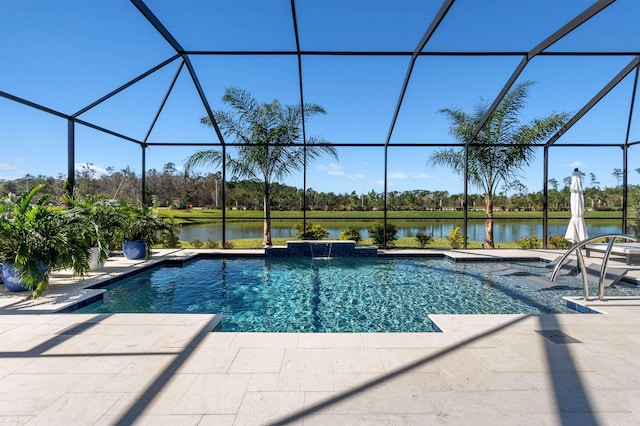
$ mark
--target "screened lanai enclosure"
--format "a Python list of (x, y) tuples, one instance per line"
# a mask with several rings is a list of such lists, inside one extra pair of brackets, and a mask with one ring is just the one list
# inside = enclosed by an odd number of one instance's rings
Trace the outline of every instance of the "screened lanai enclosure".
[[(284, 153), (300, 147), (301, 157), (273, 160), (300, 164), (274, 182), (295, 189), (287, 200), (271, 198), (274, 225), (324, 221), (330, 196), (342, 194), (351, 203), (335, 206), (346, 226), (353, 220), (414, 221), (416, 228), (433, 232), (438, 222), (456, 215), (457, 224), (468, 239), (484, 240), (472, 232), (472, 214), (485, 211), (486, 184), (496, 183), (493, 209), (504, 212), (494, 220), (507, 226), (523, 217), (514, 212), (529, 211), (527, 218), (542, 226), (540, 237), (554, 234), (555, 212), (567, 207), (563, 185), (576, 167), (583, 173), (587, 211), (600, 211), (597, 219), (587, 217), (587, 227), (606, 222), (607, 232), (628, 233), (640, 202), (640, 119), (636, 110), (640, 64), (640, 3), (636, 0), (538, 0), (534, 1), (472, 0), (227, 0), (223, 1), (117, 0), (34, 2), (6, 0), (0, 2), (0, 181), (11, 191), (25, 190), (38, 179), (50, 178), (54, 192), (87, 177), (115, 180), (114, 200), (128, 187), (142, 204), (191, 204), (188, 187), (158, 201), (157, 191), (170, 185), (162, 176), (182, 176), (189, 182), (207, 182), (209, 207), (220, 209), (220, 219), (212, 226), (223, 241), (227, 239), (233, 224), (248, 218), (240, 213), (246, 209), (262, 210), (263, 199), (231, 192), (244, 177), (228, 163), (248, 142), (233, 132), (226, 118), (246, 110), (222, 97), (233, 88), (250, 95), (259, 104), (277, 105), (299, 114), (287, 138), (250, 142)], [(202, 150), (215, 150), (222, 162), (185, 169), (188, 159)], [(513, 155), (522, 155), (499, 184), (484, 172), (513, 162)], [(517, 89), (526, 90), (518, 103), (507, 104)], [(559, 121), (538, 132), (552, 115)], [(422, 209), (437, 212), (426, 218), (418, 213)], [(276, 214), (281, 208), (290, 211), (286, 218)], [(510, 150), (514, 145), (526, 145), (526, 150)]]

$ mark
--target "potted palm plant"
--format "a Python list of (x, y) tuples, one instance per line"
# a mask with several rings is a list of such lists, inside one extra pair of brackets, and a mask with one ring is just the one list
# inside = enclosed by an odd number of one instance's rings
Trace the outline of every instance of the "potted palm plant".
[(123, 254), (129, 259), (151, 258), (151, 247), (155, 244), (160, 241), (162, 231), (167, 231), (171, 229), (171, 225), (165, 221), (162, 217), (158, 216), (154, 209), (149, 207), (124, 203), (119, 207), (122, 214), (122, 222), (121, 226), (118, 230), (122, 242)]
[(83, 217), (85, 225), (81, 230), (90, 247), (90, 269), (94, 270), (103, 266), (110, 253), (110, 247), (115, 247), (115, 238), (117, 229), (122, 226), (123, 218), (122, 212), (107, 199), (100, 196), (90, 196), (86, 197), (80, 201), (77, 197), (65, 197), (65, 202), (71, 207), (78, 209), (80, 215)]
[(2, 271), (3, 282), (6, 288), (13, 291), (32, 291), (31, 298), (38, 297), (45, 292), (49, 284), (50, 273), (57, 269), (71, 268), (75, 276), (85, 274), (89, 269), (89, 246), (83, 235), (84, 220), (77, 209), (63, 210), (48, 203), (48, 197), (44, 196), (35, 202), (36, 195), (45, 185), (38, 185), (25, 194), (16, 197), (12, 195), (4, 198), (0, 204), (0, 260), (3, 264)]

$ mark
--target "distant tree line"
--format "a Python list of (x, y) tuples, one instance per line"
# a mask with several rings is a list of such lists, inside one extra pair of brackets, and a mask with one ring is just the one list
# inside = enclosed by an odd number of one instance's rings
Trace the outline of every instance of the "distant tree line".
[[(214, 173), (186, 176), (172, 163), (167, 163), (162, 170), (150, 169), (146, 175), (146, 201), (162, 207), (185, 208), (189, 206), (212, 208), (221, 208), (224, 204), (228, 209), (249, 210), (263, 210), (263, 186), (256, 181), (233, 179), (227, 182), (223, 201), (221, 173)], [(96, 195), (131, 203), (139, 203), (142, 199), (140, 177), (127, 168), (122, 170), (108, 169), (106, 174), (99, 175), (88, 165), (76, 172), (76, 193), (80, 195)], [(384, 205), (384, 194), (373, 189), (366, 193), (339, 193), (318, 191), (308, 187), (306, 197), (307, 209), (317, 211), (367, 211), (382, 210)], [(463, 206), (463, 194), (417, 189), (406, 191), (390, 191), (387, 198), (389, 211), (444, 210), (461, 210)], [(495, 196), (495, 209), (505, 211), (542, 211), (542, 191), (531, 192), (522, 182), (516, 181), (507, 187), (503, 187)], [(601, 188), (596, 177), (591, 174), (583, 179), (585, 204), (587, 210), (614, 211), (622, 209), (622, 186)], [(21, 194), (38, 184), (45, 184), (41, 194), (51, 194), (50, 200), (59, 200), (64, 188), (66, 176), (61, 174), (56, 177), (26, 175), (14, 180), (0, 180), (0, 197), (10, 193)], [(271, 209), (276, 210), (302, 210), (304, 197), (303, 189), (274, 182), (271, 197)], [(561, 182), (550, 178), (548, 188), (548, 205), (550, 211), (568, 211), (570, 207), (569, 176)], [(640, 208), (640, 185), (628, 185), (629, 208), (636, 210)], [(468, 209), (484, 210), (484, 194), (469, 194)]]

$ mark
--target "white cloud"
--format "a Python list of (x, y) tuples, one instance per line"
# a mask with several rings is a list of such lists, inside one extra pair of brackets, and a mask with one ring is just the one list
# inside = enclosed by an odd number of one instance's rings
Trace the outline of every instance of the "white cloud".
[(0, 170), (17, 170), (17, 167), (11, 164), (5, 163), (0, 163)]
[(81, 171), (85, 168), (88, 168), (94, 171), (97, 177), (99, 177), (108, 174), (108, 172), (106, 169), (91, 163), (76, 163), (75, 166), (75, 171)]
[(430, 177), (427, 173), (421, 172), (417, 172), (419, 173), (412, 172), (410, 175), (412, 179), (425, 179)]
[(395, 180), (399, 180), (408, 178), (408, 176), (406, 173), (402, 172), (394, 172), (388, 174), (388, 179)]
[(577, 168), (584, 167), (585, 165), (585, 164), (579, 161), (574, 161), (574, 162), (566, 164), (564, 165), (570, 168)]
[(335, 176), (344, 177), (351, 180), (364, 179), (365, 177), (364, 175), (359, 173), (353, 174), (348, 174), (341, 165), (335, 163), (331, 163), (326, 165), (320, 165), (316, 167), (316, 171), (322, 172), (330, 176)]
[(388, 179), (391, 180), (416, 179), (425, 179), (430, 177), (429, 175), (423, 172), (393, 172), (388, 174)]
[(320, 165), (316, 167), (316, 170), (333, 176), (341, 176), (346, 174), (342, 171), (343, 167), (335, 163), (331, 163), (327, 165)]

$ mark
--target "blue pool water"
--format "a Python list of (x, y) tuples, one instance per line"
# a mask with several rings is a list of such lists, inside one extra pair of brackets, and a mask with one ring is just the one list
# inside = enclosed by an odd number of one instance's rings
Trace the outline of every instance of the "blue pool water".
[[(526, 275), (546, 276), (551, 272), (540, 262), (453, 262), (445, 259), (379, 257), (364, 259), (353, 258), (311, 259), (218, 258), (197, 260), (180, 267), (161, 267), (146, 271), (108, 286), (104, 300), (79, 309), (81, 313), (118, 313), (129, 312), (162, 313), (211, 313), (224, 314), (220, 331), (309, 332), (419, 332), (434, 331), (427, 314), (498, 314), (515, 313), (532, 314), (569, 312), (561, 296), (582, 294), (580, 277), (560, 276), (556, 282), (569, 288), (548, 289), (528, 280)], [(609, 295), (621, 295), (638, 289), (621, 286), (610, 291)]]

